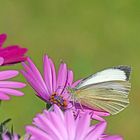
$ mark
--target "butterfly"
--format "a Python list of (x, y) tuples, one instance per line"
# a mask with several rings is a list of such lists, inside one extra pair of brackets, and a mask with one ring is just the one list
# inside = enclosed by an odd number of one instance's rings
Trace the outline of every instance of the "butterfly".
[(128, 106), (129, 102), (128, 96), (131, 86), (129, 79), (131, 71), (131, 67), (127, 66), (116, 66), (118, 67), (114, 67), (107, 69), (106, 69), (90, 76), (82, 80), (73, 88), (68, 87), (68, 91), (74, 96), (75, 100), (79, 102), (80, 104), (92, 109), (96, 109), (96, 110), (108, 112), (113, 115), (118, 113)]

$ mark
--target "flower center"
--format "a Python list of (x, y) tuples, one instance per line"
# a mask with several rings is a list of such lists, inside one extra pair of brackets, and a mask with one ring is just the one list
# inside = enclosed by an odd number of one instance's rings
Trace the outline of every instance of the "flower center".
[(54, 104), (58, 105), (59, 107), (66, 108), (68, 104), (67, 101), (62, 97), (64, 96), (58, 95), (56, 92), (52, 94), (49, 100), (50, 100), (51, 103)]

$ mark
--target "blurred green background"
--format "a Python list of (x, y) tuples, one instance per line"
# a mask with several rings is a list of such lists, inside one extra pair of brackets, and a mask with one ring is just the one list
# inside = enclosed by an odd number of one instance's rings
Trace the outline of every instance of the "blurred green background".
[[(34, 0), (5, 0), (0, 2), (0, 33), (8, 33), (8, 38), (5, 45), (18, 44), (29, 49), (28, 55), (33, 59), (38, 67), (42, 70), (42, 57), (45, 52), (54, 60), (57, 69), (61, 59), (63, 60), (68, 64), (69, 68), (73, 70), (75, 75), (75, 80), (85, 77), (102, 69), (123, 64), (132, 66), (133, 71), (131, 76), (132, 88), (130, 95), (130, 106), (118, 115), (107, 117), (108, 123), (108, 128), (107, 132), (114, 134), (121, 134), (125, 140), (138, 140), (140, 136), (140, 92), (139, 80), (140, 76), (139, 72), (140, 64), (140, 1), (138, 0), (85, 0), (42, 0), (38, 1)], [(31, 123), (35, 114), (42, 111), (45, 106), (45, 104), (34, 95), (35, 92), (28, 86), (22, 90), (26, 93), (24, 97), (12, 97), (12, 100), (3, 102), (0, 111), (0, 122), (6, 118), (11, 117), (16, 132), (23, 134), (24, 132), (24, 126)], [(22, 69), (21, 65), (19, 64), (15, 66), (8, 66), (0, 69)], [(17, 79), (21, 81), (25, 81), (21, 74)]]

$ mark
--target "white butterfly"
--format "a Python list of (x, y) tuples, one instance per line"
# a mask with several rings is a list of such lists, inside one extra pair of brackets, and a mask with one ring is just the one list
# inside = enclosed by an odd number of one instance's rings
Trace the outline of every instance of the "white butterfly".
[(128, 106), (129, 102), (128, 96), (129, 90), (130, 92), (131, 85), (129, 82), (129, 78), (131, 70), (132, 69), (128, 66), (119, 66), (117, 67), (109, 68), (88, 77), (82, 80), (76, 87), (72, 89), (68, 89), (74, 96), (79, 103), (92, 109), (100, 110), (101, 111), (105, 111), (110, 113), (113, 115), (118, 113)]

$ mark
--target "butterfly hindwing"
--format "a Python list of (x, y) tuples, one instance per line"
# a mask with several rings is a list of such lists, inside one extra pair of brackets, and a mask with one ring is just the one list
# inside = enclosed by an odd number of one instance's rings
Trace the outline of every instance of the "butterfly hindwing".
[(128, 93), (130, 89), (130, 85), (129, 81), (122, 81), (118, 80), (116, 81), (110, 81), (93, 84), (86, 86), (83, 87), (78, 90), (76, 90), (77, 92), (76, 96), (77, 100), (79, 100), (81, 104), (82, 104), (89, 107), (90, 108), (94, 108), (98, 110), (102, 110), (111, 113), (112, 115), (115, 114), (119, 113), (122, 110), (127, 107), (129, 103), (128, 94)]

